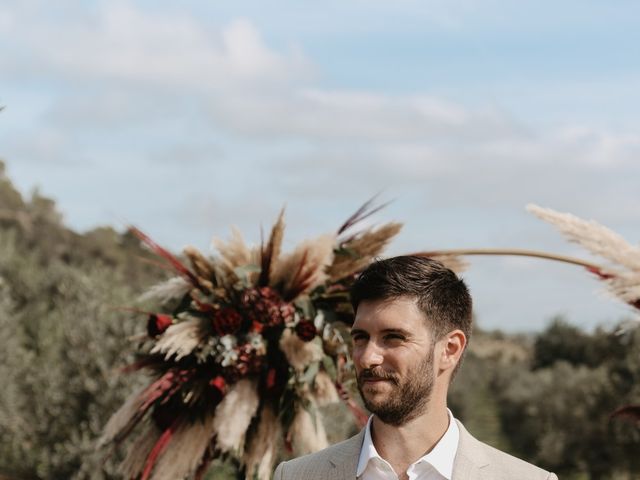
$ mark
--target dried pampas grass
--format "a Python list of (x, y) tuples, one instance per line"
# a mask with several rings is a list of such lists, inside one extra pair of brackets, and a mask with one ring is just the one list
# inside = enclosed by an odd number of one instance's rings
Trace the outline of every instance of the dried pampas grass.
[(244, 446), (245, 434), (258, 407), (259, 401), (256, 382), (246, 379), (242, 379), (231, 388), (222, 401), (216, 408), (213, 426), (213, 430), (217, 438), (217, 447), (223, 452), (235, 451), (241, 456)]
[[(299, 408), (293, 421), (290, 427), (288, 435), (293, 441), (294, 455), (299, 456), (318, 451), (328, 447), (328, 442), (325, 429), (315, 402), (312, 398), (307, 398), (308, 408)], [(316, 413), (311, 415), (310, 410)]]
[(310, 291), (327, 280), (326, 270), (333, 261), (333, 253), (337, 238), (332, 234), (327, 234), (312, 240), (308, 240), (301, 243), (292, 254), (286, 256), (275, 264), (273, 274), (270, 285), (275, 286), (281, 285), (284, 299), (289, 301), (301, 295)]
[(245, 267), (248, 265), (260, 266), (260, 250), (255, 248), (249, 248), (245, 243), (240, 232), (237, 228), (232, 227), (232, 232), (231, 239), (227, 242), (220, 239), (214, 238), (213, 243), (214, 247), (218, 250), (220, 258), (216, 265), (216, 277), (229, 288), (239, 280), (235, 269)]
[(623, 237), (606, 227), (592, 220), (587, 221), (567, 213), (561, 213), (534, 205), (528, 205), (527, 210), (544, 220), (554, 225), (571, 241), (579, 244), (595, 255), (599, 255), (614, 264), (615, 268), (605, 267), (592, 267), (588, 269), (596, 274), (606, 282), (609, 293), (640, 310), (640, 247), (629, 244)]
[(129, 432), (141, 415), (141, 408), (145, 401), (143, 394), (149, 387), (145, 386), (129, 396), (123, 405), (112, 415), (103, 429), (103, 433), (99, 440), (97, 445), (100, 448), (111, 442), (116, 438), (125, 436)]
[(313, 392), (319, 406), (324, 406), (330, 404), (339, 402), (340, 398), (337, 391), (334, 383), (328, 374), (323, 371), (319, 371), (314, 380)]
[(258, 282), (260, 286), (265, 286), (269, 285), (274, 266), (278, 262), (280, 255), (285, 226), (284, 219), (284, 209), (282, 209), (275, 224), (274, 224), (267, 244), (261, 251), (261, 270)]
[(336, 281), (358, 272), (368, 266), (372, 259), (381, 253), (385, 247), (394, 236), (398, 234), (402, 227), (401, 223), (389, 223), (377, 229), (365, 231), (345, 242), (341, 245), (342, 251), (337, 253), (333, 263), (329, 268), (327, 272), (331, 281)]
[(151, 350), (151, 353), (161, 353), (165, 355), (165, 360), (175, 355), (175, 359), (178, 360), (190, 354), (200, 343), (207, 334), (201, 328), (201, 322), (199, 319), (191, 318), (170, 326), (167, 329), (160, 337), (155, 345)]
[(182, 479), (193, 474), (200, 464), (207, 448), (210, 445), (214, 430), (214, 415), (210, 415), (194, 424), (186, 423), (180, 426), (173, 435), (170, 442), (170, 448), (167, 448), (156, 464), (150, 480), (169, 480)]
[(621, 273), (606, 280), (610, 293), (611, 293), (622, 300), (640, 309), (640, 272), (624, 272), (626, 273)]
[(214, 269), (210, 262), (194, 247), (188, 245), (183, 251), (186, 257), (188, 258), (197, 277), (200, 285), (211, 291), (214, 287), (215, 275)]
[(276, 458), (277, 450), (282, 434), (281, 424), (276, 415), (270, 407), (264, 407), (261, 412), (259, 422), (256, 430), (251, 438), (247, 447), (244, 462), (246, 466), (246, 478), (261, 480), (270, 480)]
[(162, 433), (153, 422), (149, 422), (147, 425), (137, 437), (133, 444), (129, 448), (126, 457), (119, 467), (119, 471), (124, 479), (129, 479), (138, 478), (145, 466), (147, 458), (153, 448), (160, 437)]
[(280, 348), (285, 355), (290, 365), (301, 373), (307, 366), (313, 362), (320, 361), (324, 356), (322, 346), (317, 343), (317, 339), (310, 342), (306, 342), (300, 339), (297, 334), (290, 329), (285, 329), (282, 334), (279, 343)]
[(533, 204), (529, 204), (526, 209), (541, 219), (554, 225), (572, 242), (579, 244), (595, 255), (600, 256), (618, 265), (634, 271), (640, 271), (640, 247), (629, 244), (623, 237), (606, 227), (592, 220), (587, 221), (568, 213), (560, 213), (550, 209), (543, 208)]
[(159, 301), (163, 304), (174, 299), (182, 297), (189, 292), (193, 285), (183, 277), (173, 277), (164, 282), (151, 287), (150, 289), (138, 297), (138, 302), (143, 302), (155, 300)]

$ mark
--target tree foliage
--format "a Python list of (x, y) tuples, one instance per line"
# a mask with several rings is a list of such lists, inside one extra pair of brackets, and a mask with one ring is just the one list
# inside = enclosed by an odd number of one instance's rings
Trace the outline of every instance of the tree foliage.
[(132, 304), (141, 290), (140, 285), (156, 282), (163, 274), (140, 261), (138, 257), (147, 255), (136, 243), (110, 229), (101, 229), (82, 236), (65, 228), (51, 201), (36, 193), (26, 202), (6, 178), (0, 177), (0, 193), (2, 217), (0, 232), (0, 347), (3, 356), (0, 368), (3, 387), (0, 391), (0, 473), (13, 478), (113, 478), (113, 461), (103, 464), (93, 454), (95, 440), (108, 416), (116, 409), (136, 379), (116, 374), (116, 366), (124, 364), (131, 349), (129, 337), (143, 326), (138, 319), (115, 308)]
[(590, 335), (557, 319), (536, 340), (531, 369), (518, 364), (501, 370), (494, 380), (503, 429), (518, 454), (552, 470), (567, 478), (582, 472), (592, 479), (616, 478), (640, 474), (640, 464), (636, 453), (640, 447), (640, 431), (632, 424), (609, 419), (609, 415), (620, 405), (639, 401), (640, 395), (640, 331), (634, 330), (622, 335), (600, 329)]

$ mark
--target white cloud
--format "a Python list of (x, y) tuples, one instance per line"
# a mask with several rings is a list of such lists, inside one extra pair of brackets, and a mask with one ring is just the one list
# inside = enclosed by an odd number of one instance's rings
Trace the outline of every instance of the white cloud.
[[(15, 27), (5, 34), (15, 36), (20, 44), (36, 57), (45, 76), (59, 76), (69, 79), (86, 79), (130, 82), (134, 85), (148, 87), (196, 89), (206, 91), (222, 87), (231, 88), (239, 82), (264, 85), (286, 83), (298, 77), (306, 78), (309, 74), (307, 61), (296, 48), (284, 54), (277, 53), (268, 47), (253, 24), (245, 19), (237, 19), (222, 29), (187, 14), (159, 14), (141, 10), (125, 3), (107, 3), (97, 16), (57, 23), (31, 18), (20, 28)], [(18, 71), (22, 68), (21, 59), (16, 56), (10, 61), (4, 60), (8, 67)]]
[(597, 130), (591, 127), (581, 126), (568, 126), (561, 129), (556, 136), (561, 145), (576, 146), (580, 151), (584, 162), (600, 168), (611, 168), (626, 164), (632, 165), (637, 163), (640, 156), (640, 135), (636, 132), (613, 132)]
[(297, 135), (308, 140), (364, 141), (368, 142), (429, 140), (437, 142), (455, 135), (457, 139), (488, 138), (517, 135), (516, 126), (504, 115), (488, 108), (483, 111), (472, 111), (454, 103), (430, 96), (392, 95), (351, 90), (330, 90), (315, 87), (294, 89), (280, 94), (261, 95), (249, 93), (241, 98), (217, 98), (211, 103), (210, 114), (221, 124), (248, 135), (275, 135), (288, 136)]

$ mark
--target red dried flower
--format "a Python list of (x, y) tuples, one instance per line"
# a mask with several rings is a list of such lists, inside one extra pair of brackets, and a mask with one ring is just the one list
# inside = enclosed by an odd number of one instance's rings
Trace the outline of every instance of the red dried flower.
[(270, 368), (267, 373), (266, 380), (266, 388), (270, 390), (274, 388), (276, 384), (276, 372), (275, 368)]
[(233, 308), (229, 307), (223, 307), (216, 312), (212, 321), (212, 327), (217, 336), (221, 336), (229, 334), (233, 334), (238, 331), (242, 324), (243, 318), (239, 312)]
[(173, 323), (173, 319), (170, 315), (160, 314), (155, 314), (153, 313), (148, 316), (147, 329), (148, 335), (153, 338), (161, 334)]
[(304, 341), (308, 342), (314, 339), (317, 333), (317, 330), (312, 320), (301, 320), (295, 327), (295, 331), (299, 338)]
[(210, 380), (209, 385), (220, 392), (223, 395), (226, 391), (226, 383), (225, 378), (219, 375)]
[(261, 355), (257, 355), (256, 351), (249, 344), (245, 344), (238, 347), (238, 357), (234, 367), (237, 373), (241, 376), (246, 376), (247, 374), (259, 372), (263, 364), (264, 357)]
[(279, 326), (294, 319), (295, 307), (291, 304), (283, 300), (277, 292), (269, 287), (261, 287), (248, 289), (243, 292), (241, 296), (241, 303), (252, 323), (261, 323), (269, 327)]

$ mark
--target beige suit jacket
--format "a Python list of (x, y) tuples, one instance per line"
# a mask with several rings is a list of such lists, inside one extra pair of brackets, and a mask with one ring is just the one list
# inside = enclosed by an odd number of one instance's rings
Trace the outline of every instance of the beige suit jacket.
[[(466, 431), (462, 424), (456, 420), (460, 429), (459, 445), (454, 462), (452, 480), (557, 480), (556, 475), (509, 455), (479, 441)], [(274, 473), (274, 480), (355, 480), (359, 456), (364, 437), (364, 429), (359, 434), (347, 440), (316, 453), (281, 463)]]

